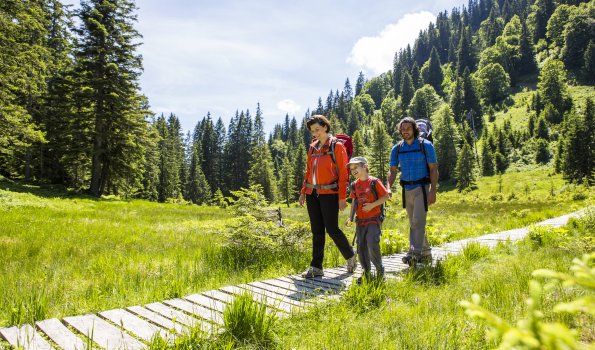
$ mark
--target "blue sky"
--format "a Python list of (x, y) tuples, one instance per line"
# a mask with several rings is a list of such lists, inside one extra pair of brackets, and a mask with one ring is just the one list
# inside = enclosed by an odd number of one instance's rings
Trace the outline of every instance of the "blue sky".
[[(267, 1), (201, 0), (138, 0), (138, 22), (136, 27), (143, 36), (139, 52), (143, 57), (144, 72), (140, 80), (143, 93), (148, 96), (152, 111), (158, 114), (172, 112), (178, 116), (185, 130), (191, 130), (209, 111), (215, 120), (221, 116), (226, 125), (236, 110), (250, 110), (253, 114), (259, 101), (263, 113), (266, 131), (270, 131), (274, 125), (283, 121), (286, 113), (300, 119), (308, 108), (315, 108), (319, 96), (325, 100), (330, 90), (342, 89), (347, 77), (353, 86), (361, 70), (368, 79), (390, 69), (394, 52), (415, 40), (421, 28), (426, 28), (439, 12), (461, 6), (467, 1), (444, 0), (407, 2), (382, 0), (374, 1), (339, 0)], [(67, 4), (78, 0), (65, 0)]]

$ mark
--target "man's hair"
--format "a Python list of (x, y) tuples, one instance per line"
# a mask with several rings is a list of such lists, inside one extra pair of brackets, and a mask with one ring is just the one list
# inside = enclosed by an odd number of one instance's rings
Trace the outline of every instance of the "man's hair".
[(310, 127), (315, 124), (319, 124), (321, 126), (326, 127), (326, 132), (329, 133), (331, 129), (331, 125), (330, 122), (325, 116), (321, 115), (314, 115), (307, 119), (307, 127), (310, 131)]
[(401, 128), (402, 124), (406, 123), (410, 123), (412, 126), (414, 134), (414, 138), (418, 138), (419, 136), (421, 131), (415, 120), (411, 117), (405, 117), (399, 122), (398, 127), (399, 134), (401, 134)]

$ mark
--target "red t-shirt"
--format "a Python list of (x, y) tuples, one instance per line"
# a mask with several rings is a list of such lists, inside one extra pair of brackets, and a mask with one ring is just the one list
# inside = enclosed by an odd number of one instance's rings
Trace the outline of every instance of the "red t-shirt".
[[(384, 196), (388, 193), (381, 181), (371, 176), (366, 180), (361, 182), (358, 178), (355, 182), (355, 191), (351, 191), (350, 198), (357, 200), (357, 204), (356, 215), (359, 220), (372, 218), (380, 216), (381, 212), (381, 206), (377, 206), (366, 213), (363, 209), (363, 205), (366, 203), (371, 203)], [(376, 192), (378, 197), (375, 196), (371, 189), (371, 183), (373, 179), (376, 179), (375, 185)], [(367, 223), (371, 223), (375, 221), (370, 221)]]

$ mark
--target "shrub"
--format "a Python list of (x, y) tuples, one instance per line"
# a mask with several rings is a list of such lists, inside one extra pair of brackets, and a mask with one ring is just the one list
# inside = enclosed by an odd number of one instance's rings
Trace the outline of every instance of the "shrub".
[(381, 247), (381, 251), (383, 255), (388, 255), (398, 253), (407, 249), (409, 244), (408, 243), (408, 239), (398, 230), (383, 230), (382, 234)]

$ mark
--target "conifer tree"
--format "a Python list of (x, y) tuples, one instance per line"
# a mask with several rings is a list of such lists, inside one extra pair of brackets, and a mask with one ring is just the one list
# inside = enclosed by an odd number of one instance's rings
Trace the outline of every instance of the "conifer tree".
[(139, 192), (139, 196), (150, 201), (158, 201), (159, 171), (160, 157), (158, 145), (159, 138), (159, 134), (153, 123), (148, 126), (148, 133), (147, 144), (145, 147), (145, 165), (142, 174), (142, 186)]
[(171, 132), (174, 128), (170, 128), (165, 118), (162, 113), (157, 119), (155, 126), (160, 138), (158, 143), (159, 155), (159, 183), (157, 187), (158, 197), (159, 202), (163, 202), (170, 198), (178, 198), (180, 191), (180, 183), (179, 172), (180, 163), (175, 156), (177, 144), (176, 139), (177, 135), (172, 135)]
[(213, 124), (210, 113), (207, 113), (207, 116), (203, 119), (202, 123), (201, 151), (202, 149), (201, 160), (201, 165), (203, 173), (209, 184), (210, 188), (215, 189), (221, 187), (217, 180), (219, 164), (217, 165), (219, 149), (218, 137)]
[(549, 132), (547, 124), (545, 119), (542, 115), (538, 120), (535, 130), (535, 137), (538, 138), (545, 140), (549, 140)]
[(489, 176), (494, 175), (494, 164), (493, 155), (489, 147), (489, 145), (485, 144), (484, 144), (482, 148), (481, 157), (481, 174), (484, 176)]
[(200, 151), (200, 144), (196, 144), (193, 148), (189, 169), (188, 181), (186, 185), (186, 192), (189, 201), (196, 204), (200, 204), (209, 203), (211, 196), (211, 191), (209, 185), (201, 167)]
[(483, 114), (482, 109), (475, 85), (470, 75), (469, 70), (465, 69), (463, 76), (464, 108), (465, 112), (465, 116), (471, 113), (473, 120), (473, 124), (470, 123), (470, 126), (474, 127), (476, 132), (482, 129), (483, 122)]
[(294, 193), (300, 193), (302, 186), (306, 169), (307, 156), (307, 152), (305, 147), (301, 145), (298, 145), (293, 158), (294, 160), (293, 168), (294, 172)]
[(355, 131), (352, 137), (353, 148), (353, 152), (352, 157), (359, 156), (366, 156), (369, 152), (363, 139), (361, 132), (361, 130), (356, 130), (358, 131)]
[(372, 141), (370, 152), (370, 173), (379, 178), (384, 184), (387, 178), (389, 161), (392, 144), (392, 140), (380, 115), (376, 114), (373, 118)]
[(460, 77), (456, 77), (455, 85), (452, 91), (449, 104), (453, 114), (455, 120), (457, 124), (461, 122), (464, 118), (465, 112), (465, 105), (463, 85), (463, 79)]
[(408, 108), (410, 102), (413, 97), (415, 91), (414, 86), (411, 75), (407, 72), (404, 72), (403, 74), (400, 91), (401, 89), (401, 102), (402, 106), (404, 109)]
[(79, 14), (81, 23), (77, 31), (79, 38), (76, 52), (77, 70), (84, 88), (88, 89), (89, 99), (93, 108), (92, 114), (94, 135), (91, 170), (90, 191), (94, 196), (101, 196), (109, 186), (114, 187), (128, 180), (138, 178), (142, 165), (144, 151), (141, 146), (146, 135), (146, 124), (144, 119), (147, 114), (143, 107), (138, 80), (142, 69), (141, 58), (136, 51), (139, 34), (134, 28), (136, 17), (133, 12), (136, 8), (132, 1), (122, 0), (117, 2), (106, 0), (90, 0), (82, 2)]
[(541, 164), (546, 164), (550, 159), (550, 157), (549, 146), (547, 141), (543, 139), (538, 139), (536, 142), (536, 152), (535, 159), (536, 163)]
[(470, 71), (474, 70), (476, 64), (476, 60), (474, 54), (470, 37), (469, 31), (466, 27), (462, 31), (460, 39), (457, 50), (457, 71), (459, 75), (467, 69)]
[(446, 180), (454, 178), (457, 161), (457, 145), (459, 141), (459, 138), (452, 110), (448, 105), (444, 105), (439, 109), (434, 117), (434, 145), (438, 162), (438, 169), (440, 180)]
[(355, 89), (355, 96), (353, 97), (357, 97), (361, 92), (364, 86), (366, 81), (362, 71), (360, 71), (356, 82)]
[(437, 49), (433, 46), (431, 53), (428, 63), (428, 69), (427, 78), (425, 82), (433, 87), (437, 94), (442, 95), (442, 89), (443, 73), (441, 68), (441, 64)]
[(422, 86), (423, 82), (421, 75), (420, 69), (417, 63), (418, 62), (415, 62), (411, 70), (411, 77), (413, 84), (414, 91), (418, 89)]
[(279, 174), (279, 191), (282, 198), (285, 202), (288, 208), (290, 205), (290, 201), (294, 201), (296, 193), (294, 183), (295, 183), (294, 176), (294, 169), (291, 161), (289, 156), (283, 158), (281, 168)]
[(474, 170), (475, 162), (473, 153), (469, 144), (465, 142), (461, 150), (460, 151), (456, 166), (457, 189), (460, 191), (473, 186), (475, 182), (475, 177)]
[(225, 183), (225, 179), (224, 174), (227, 168), (224, 157), (224, 149), (226, 141), (226, 131), (225, 126), (220, 116), (217, 121), (215, 126), (216, 144), (215, 156), (216, 160), (216, 165), (215, 184), (218, 190), (224, 189)]
[(595, 109), (593, 101), (590, 97), (586, 102), (584, 109), (582, 111), (571, 113), (568, 122), (568, 127), (564, 135), (566, 144), (565, 145), (561, 168), (565, 179), (571, 182), (584, 183), (591, 185), (595, 183), (595, 119), (594, 117)]
[(250, 167), (248, 172), (249, 176), (249, 186), (259, 185), (262, 187), (263, 193), (269, 202), (274, 202), (276, 198), (277, 192), (276, 180), (274, 172), (274, 165), (271, 153), (268, 144), (266, 143), (262, 115), (259, 104), (258, 104), (254, 121), (253, 134), (251, 152), (251, 160), (249, 163)]
[(34, 142), (46, 142), (38, 122), (33, 119), (33, 108), (37, 101), (45, 91), (46, 87), (45, 80), (48, 74), (45, 68), (51, 52), (44, 42), (48, 36), (46, 19), (47, 15), (44, 11), (43, 5), (38, 2), (4, 1), (0, 5), (0, 173), (8, 176), (12, 175), (23, 174), (23, 167), (27, 161), (25, 157), (25, 152), (31, 152), (30, 147)]

